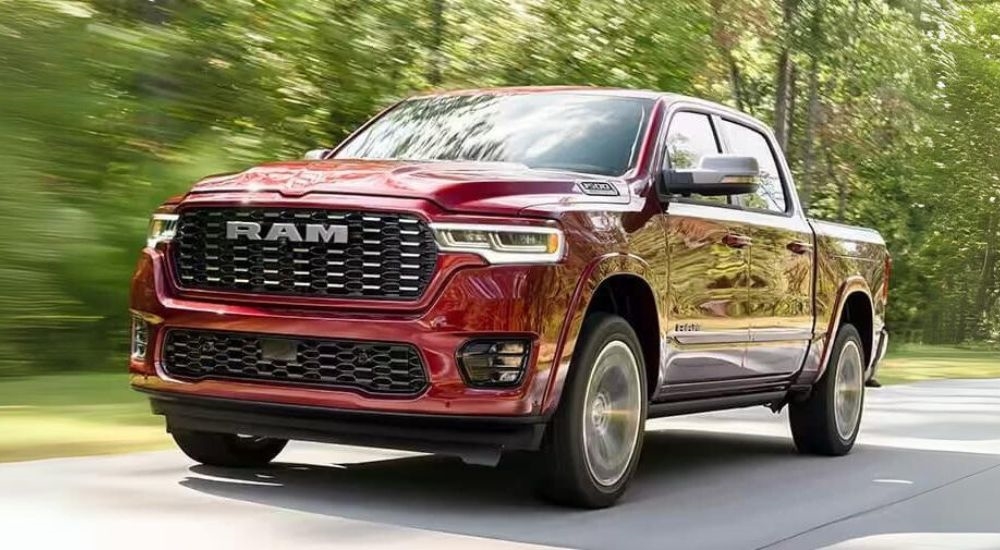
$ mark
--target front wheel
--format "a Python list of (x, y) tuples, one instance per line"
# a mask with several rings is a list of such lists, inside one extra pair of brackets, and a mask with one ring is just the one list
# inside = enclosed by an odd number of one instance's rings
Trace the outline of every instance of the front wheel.
[(800, 453), (833, 456), (844, 455), (851, 451), (858, 434), (863, 410), (865, 369), (862, 343), (859, 333), (853, 325), (847, 324), (840, 327), (831, 352), (829, 364), (821, 380), (816, 384), (808, 398), (803, 401), (790, 403), (789, 416), (794, 441)]
[(600, 508), (612, 505), (624, 493), (637, 465), (641, 450), (647, 409), (647, 397), (644, 362), (638, 339), (629, 323), (620, 317), (602, 313), (589, 316), (585, 322), (559, 407), (547, 430), (542, 452), (544, 471), (541, 489), (545, 497), (562, 504), (590, 508)]
[(286, 446), (288, 440), (209, 432), (176, 430), (172, 432), (173, 438), (180, 449), (190, 458), (205, 465), (236, 468), (265, 466), (273, 460)]

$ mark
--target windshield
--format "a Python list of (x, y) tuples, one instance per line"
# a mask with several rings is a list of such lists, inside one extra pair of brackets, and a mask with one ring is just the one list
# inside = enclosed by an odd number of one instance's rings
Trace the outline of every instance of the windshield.
[(518, 163), (534, 169), (555, 169), (613, 176), (621, 175), (631, 168), (640, 139), (646, 128), (653, 100), (566, 93), (546, 93), (518, 95), (458, 95), (414, 99), (401, 103), (354, 137), (336, 153), (335, 158), (433, 161), (438, 160), (504, 162)]

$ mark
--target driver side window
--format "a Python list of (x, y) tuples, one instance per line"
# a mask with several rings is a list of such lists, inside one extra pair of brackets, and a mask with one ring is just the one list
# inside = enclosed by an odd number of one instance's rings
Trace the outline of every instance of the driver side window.
[[(666, 139), (666, 162), (667, 167), (680, 170), (697, 168), (704, 155), (721, 154), (721, 148), (714, 131), (710, 117), (705, 114), (681, 111), (675, 114), (671, 120)], [(692, 195), (691, 199), (719, 204), (730, 204), (729, 196), (712, 196)]]

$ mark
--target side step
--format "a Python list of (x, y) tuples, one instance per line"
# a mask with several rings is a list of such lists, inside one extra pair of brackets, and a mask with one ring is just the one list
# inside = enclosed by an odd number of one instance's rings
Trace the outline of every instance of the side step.
[(648, 410), (648, 417), (653, 418), (673, 416), (763, 405), (767, 405), (784, 400), (788, 394), (787, 390), (758, 393), (743, 394), (727, 396), (703, 398), (689, 400), (654, 403), (650, 404)]

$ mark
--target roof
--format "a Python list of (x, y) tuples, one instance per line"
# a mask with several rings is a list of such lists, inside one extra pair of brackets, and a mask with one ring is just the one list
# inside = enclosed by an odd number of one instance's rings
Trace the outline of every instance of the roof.
[(679, 94), (650, 90), (589, 86), (522, 86), (520, 87), (496, 87), (450, 90), (442, 90), (430, 91), (413, 96), (416, 97), (452, 96), (463, 95), (506, 95), (529, 94), (560, 93), (572, 92), (616, 97), (637, 98), (656, 100), (662, 100), (668, 103), (682, 102), (700, 105), (713, 108), (717, 110), (727, 111), (735, 115), (744, 117), (748, 115), (725, 105), (711, 101)]
[(623, 97), (658, 99), (668, 95), (661, 92), (649, 90), (637, 90), (621, 88), (586, 86), (523, 86), (519, 87), (495, 87), (453, 90), (437, 90), (419, 94), (415, 97), (466, 95), (478, 95), (482, 94), (495, 95), (540, 94), (549, 93), (563, 93), (570, 92)]

